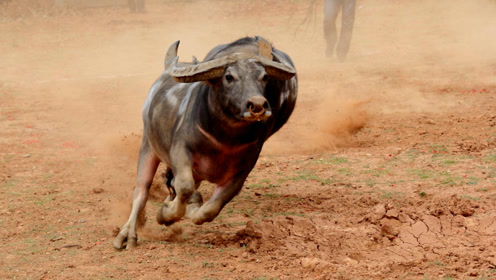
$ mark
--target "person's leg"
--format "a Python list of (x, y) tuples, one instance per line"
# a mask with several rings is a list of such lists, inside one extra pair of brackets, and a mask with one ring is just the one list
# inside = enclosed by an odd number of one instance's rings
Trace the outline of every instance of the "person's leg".
[(140, 13), (146, 12), (145, 11), (145, 0), (136, 0), (136, 11)]
[(342, 23), (340, 35), (338, 44), (336, 50), (337, 57), (340, 61), (344, 61), (350, 48), (350, 45), (352, 34), (354, 24), (356, 0), (344, 0), (342, 8)]
[(128, 0), (128, 6), (131, 12), (136, 12), (136, 4), (135, 0)]
[(333, 56), (334, 48), (337, 40), (336, 19), (340, 9), (341, 5), (341, 0), (325, 0), (324, 9), (324, 37), (326, 41), (326, 56), (331, 57)]

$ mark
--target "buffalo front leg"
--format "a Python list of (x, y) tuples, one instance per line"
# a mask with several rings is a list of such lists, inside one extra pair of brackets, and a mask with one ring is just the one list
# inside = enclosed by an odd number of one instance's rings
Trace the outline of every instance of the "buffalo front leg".
[(115, 248), (122, 249), (126, 244), (126, 249), (130, 249), (137, 246), (137, 222), (139, 214), (145, 207), (149, 194), (149, 190), (160, 161), (158, 157), (152, 152), (146, 140), (144, 138), (140, 152), (138, 164), (137, 182), (136, 187), (133, 193), (132, 209), (128, 220), (125, 225), (124, 225), (115, 239), (113, 244)]
[(238, 194), (242, 187), (245, 180), (246, 176), (242, 178), (238, 178), (234, 183), (228, 184), (224, 186), (216, 186), (216, 187), (210, 199), (202, 205), (200, 202), (193, 201), (188, 204), (187, 215), (195, 224), (200, 225), (206, 222), (210, 222), (214, 220), (218, 215), (224, 206), (230, 201)]
[(171, 150), (171, 159), (172, 169), (174, 176), (173, 183), (173, 187), (176, 193), (175, 198), (171, 201), (167, 199), (163, 203), (163, 205), (157, 216), (157, 222), (160, 224), (170, 225), (179, 220), (185, 215), (187, 203), (196, 191), (195, 187), (195, 183), (192, 172), (192, 164), (191, 157), (188, 153), (186, 148), (181, 145), (178, 145)]

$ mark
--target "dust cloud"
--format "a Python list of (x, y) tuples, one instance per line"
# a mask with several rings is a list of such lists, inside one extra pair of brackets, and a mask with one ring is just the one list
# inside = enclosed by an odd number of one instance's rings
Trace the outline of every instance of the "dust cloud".
[[(264, 149), (263, 154), (273, 155), (290, 154), (309, 154), (320, 153), (326, 151), (334, 151), (341, 147), (349, 147), (353, 146), (353, 135), (365, 126), (371, 117), (365, 106), (370, 102), (366, 100), (358, 101), (354, 99), (345, 99), (332, 95), (323, 99), (316, 110), (311, 112), (306, 116), (300, 116), (306, 120), (300, 119), (296, 120), (296, 124), (288, 126), (284, 131), (281, 136), (276, 135), (267, 142)], [(279, 137), (284, 138), (281, 141)]]
[[(318, 128), (316, 137), (312, 140), (320, 147), (329, 148), (336, 148), (336, 146), (350, 146), (352, 141), (351, 136), (365, 126), (370, 117), (364, 106), (368, 101), (358, 101), (340, 100), (335, 98), (331, 100), (327, 100), (322, 106), (326, 108), (319, 111), (320, 114), (317, 119)], [(329, 139), (324, 136), (329, 136)]]

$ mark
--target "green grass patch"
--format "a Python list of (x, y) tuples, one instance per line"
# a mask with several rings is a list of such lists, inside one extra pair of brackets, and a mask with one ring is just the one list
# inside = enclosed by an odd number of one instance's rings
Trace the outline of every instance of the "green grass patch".
[(429, 152), (435, 154), (447, 154), (448, 152), (448, 150), (446, 146), (444, 145), (434, 144), (436, 145), (430, 145), (429, 148)]
[(496, 153), (491, 153), (493, 154), (490, 154), (484, 157), (483, 160), (488, 163), (496, 163)]
[(474, 177), (469, 177), (468, 181), (465, 183), (468, 185), (477, 185), (480, 180), (478, 178)]
[(381, 195), (381, 199), (397, 199), (401, 198), (406, 194), (402, 192), (390, 191), (383, 191), (383, 194)]
[(4, 190), (8, 190), (12, 188), (15, 188), (17, 186), (18, 182), (17, 180), (11, 179), (4, 183), (0, 186), (0, 189)]
[(455, 160), (451, 159), (449, 159), (441, 161), (440, 165), (445, 166), (449, 166), (459, 163)]
[(419, 179), (431, 179), (435, 177), (435, 172), (429, 170), (423, 169), (410, 169), (412, 170), (407, 170), (408, 173), (412, 175), (416, 175)]
[(453, 186), (457, 186), (462, 184), (462, 178), (457, 176), (454, 176), (450, 173), (446, 171), (444, 171), (439, 174), (439, 184), (444, 185)]
[(11, 161), (11, 160), (15, 158), (15, 155), (13, 154), (4, 154), (3, 158), (3, 162), (7, 163)]
[(354, 173), (352, 169), (350, 168), (341, 168), (337, 170), (339, 174), (345, 175), (346, 176), (350, 176), (354, 175)]
[(357, 182), (362, 182), (366, 184), (367, 186), (372, 187), (378, 184), (379, 183), (375, 180), (371, 179), (366, 179), (368, 180), (359, 181)]
[(42, 250), (40, 245), (38, 241), (37, 241), (33, 239), (29, 238), (22, 241), (22, 243), (23, 243), (28, 247), (28, 251), (32, 254), (36, 254), (41, 252)]
[(291, 177), (290, 180), (295, 181), (312, 181), (321, 183), (323, 185), (328, 185), (332, 183), (333, 182), (329, 179), (324, 179), (313, 173), (305, 171), (297, 171), (298, 175), (294, 177)]
[(256, 183), (248, 185), (247, 187), (253, 189), (270, 189), (280, 187), (280, 185), (278, 184), (272, 184), (268, 181), (264, 180), (263, 181), (262, 183)]
[(301, 198), (299, 197), (284, 197), (284, 200), (288, 202), (293, 201), (301, 201)]
[(410, 162), (415, 160), (420, 154), (420, 153), (421, 152), (416, 149), (411, 149), (407, 151), (405, 155), (406, 155), (406, 157)]
[(434, 261), (432, 262), (431, 263), (431, 264), (439, 267), (443, 267), (447, 265), (439, 261)]
[(271, 193), (264, 194), (265, 197), (270, 198), (277, 198), (281, 197), (281, 195), (272, 193)]
[(275, 213), (271, 216), (292, 216), (305, 217), (306, 215), (302, 213), (294, 212), (282, 212), (278, 213)]
[(468, 195), (461, 195), (462, 200), (463, 199), (466, 199), (476, 201), (481, 199), (482, 198), (476, 197), (472, 197)]
[(202, 268), (213, 268), (214, 266), (214, 264), (210, 262), (202, 262)]
[(364, 170), (360, 171), (360, 173), (373, 176), (376, 177), (380, 177), (386, 175), (391, 174), (391, 171), (383, 166), (381, 166), (381, 167), (373, 169)]
[(227, 226), (231, 227), (244, 226), (246, 225), (246, 222), (233, 222), (231, 223), (227, 223)]
[(322, 159), (318, 160), (317, 163), (329, 165), (337, 165), (341, 164), (348, 163), (348, 159), (341, 157), (331, 156), (330, 158)]

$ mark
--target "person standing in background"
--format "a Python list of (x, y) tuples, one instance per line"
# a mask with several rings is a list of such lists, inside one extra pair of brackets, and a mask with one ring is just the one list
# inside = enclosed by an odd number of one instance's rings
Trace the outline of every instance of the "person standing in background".
[[(326, 57), (333, 57), (335, 45), (337, 41), (336, 52), (336, 56), (341, 63), (345, 60), (350, 47), (351, 38), (354, 24), (356, 0), (325, 0), (324, 9), (324, 34), (327, 45), (326, 50)], [(342, 15), (341, 31), (339, 35), (339, 42), (338, 40), (336, 22), (337, 17), (340, 10), (342, 11)]]
[(131, 12), (145, 13), (145, 0), (128, 0), (128, 5)]

